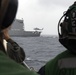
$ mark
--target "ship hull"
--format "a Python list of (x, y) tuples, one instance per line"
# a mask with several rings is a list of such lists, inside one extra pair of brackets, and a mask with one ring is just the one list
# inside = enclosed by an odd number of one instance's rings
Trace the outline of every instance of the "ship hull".
[(41, 33), (42, 32), (30, 31), (26, 31), (22, 32), (21, 30), (21, 32), (17, 32), (17, 30), (15, 33), (15, 31), (11, 31), (9, 32), (10, 36), (17, 37), (39, 37)]

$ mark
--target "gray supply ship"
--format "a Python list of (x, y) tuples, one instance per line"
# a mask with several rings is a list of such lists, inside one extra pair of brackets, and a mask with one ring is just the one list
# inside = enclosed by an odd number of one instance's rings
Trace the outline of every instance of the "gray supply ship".
[(13, 24), (9, 31), (10, 36), (19, 37), (36, 37), (40, 36), (42, 29), (36, 28), (34, 28), (34, 31), (25, 31), (24, 28), (24, 24), (23, 20), (16, 19), (13, 23)]

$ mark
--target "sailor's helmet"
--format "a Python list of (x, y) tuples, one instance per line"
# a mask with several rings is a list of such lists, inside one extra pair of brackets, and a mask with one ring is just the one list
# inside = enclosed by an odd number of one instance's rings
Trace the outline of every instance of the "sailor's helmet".
[(76, 0), (73, 4), (73, 6), (72, 4), (69, 8), (63, 15), (60, 19), (58, 25), (58, 30), (59, 38), (59, 42), (65, 47), (73, 53), (76, 54)]
[(18, 6), (18, 0), (0, 0), (0, 31), (10, 26), (14, 20), (15, 18)]

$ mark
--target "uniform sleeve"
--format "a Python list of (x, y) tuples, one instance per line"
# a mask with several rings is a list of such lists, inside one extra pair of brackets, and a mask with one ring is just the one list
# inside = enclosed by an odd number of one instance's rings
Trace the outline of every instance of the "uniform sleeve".
[(32, 71), (25, 67), (17, 63), (11, 59), (6, 55), (2, 52), (0, 50), (0, 75), (39, 75), (34, 71)]

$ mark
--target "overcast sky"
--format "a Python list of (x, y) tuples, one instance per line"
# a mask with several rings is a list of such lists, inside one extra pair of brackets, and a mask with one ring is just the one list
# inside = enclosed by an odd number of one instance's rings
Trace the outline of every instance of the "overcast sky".
[(73, 4), (75, 0), (19, 0), (19, 6), (17, 16), (18, 19), (22, 19), (23, 17), (24, 20), (25, 30), (31, 30), (36, 27), (40, 28), (44, 28), (44, 31), (43, 29), (42, 34), (44, 34), (57, 35), (57, 25), (59, 20), (63, 13), (63, 12), (67, 10), (69, 6)]

